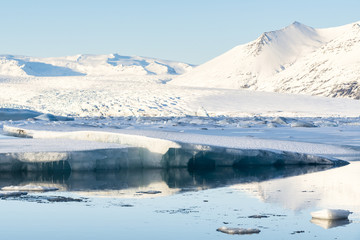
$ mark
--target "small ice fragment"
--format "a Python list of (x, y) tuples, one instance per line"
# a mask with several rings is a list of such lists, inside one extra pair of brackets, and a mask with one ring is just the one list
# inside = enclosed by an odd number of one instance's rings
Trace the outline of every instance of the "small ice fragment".
[(154, 190), (151, 190), (147, 191), (141, 191), (135, 192), (138, 194), (158, 194), (162, 192), (160, 191)]
[(83, 200), (84, 199), (79, 199), (70, 197), (56, 196), (51, 196), (45, 199), (49, 201), (50, 202), (82, 202)]
[(275, 117), (272, 122), (275, 123), (282, 125), (284, 125), (288, 124), (288, 122), (289, 120), (284, 117)]
[(323, 210), (312, 212), (311, 213), (312, 218), (330, 220), (347, 219), (349, 215), (351, 212), (347, 210), (335, 209), (323, 209)]
[(217, 231), (228, 234), (249, 234), (260, 233), (260, 230), (258, 229), (253, 229), (237, 228), (233, 228), (221, 227), (217, 229)]
[(299, 121), (295, 121), (291, 123), (291, 127), (302, 127), (309, 128), (316, 127), (313, 123), (304, 121), (297, 120)]
[(250, 215), (252, 216), (248, 216), (248, 218), (259, 218), (257, 219), (266, 218), (270, 217), (267, 215)]
[(1, 188), (2, 191), (38, 191), (42, 192), (49, 191), (56, 191), (59, 189), (54, 187), (49, 187), (34, 185), (25, 185), (23, 186), (9, 186)]

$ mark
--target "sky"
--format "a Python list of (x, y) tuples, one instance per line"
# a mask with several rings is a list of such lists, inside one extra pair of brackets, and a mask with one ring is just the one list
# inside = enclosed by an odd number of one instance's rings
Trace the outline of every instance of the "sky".
[(283, 0), (143, 0), (96, 0), (0, 0), (0, 54), (6, 54), (42, 57), (52, 57), (82, 54), (104, 54), (117, 53), (121, 55), (154, 57), (170, 60), (181, 61), (193, 64), (201, 64), (225, 52), (238, 45), (253, 41), (264, 32), (280, 29), (296, 21), (315, 28), (322, 28), (333, 27), (360, 21), (360, 0), (303, 0), (299, 1)]

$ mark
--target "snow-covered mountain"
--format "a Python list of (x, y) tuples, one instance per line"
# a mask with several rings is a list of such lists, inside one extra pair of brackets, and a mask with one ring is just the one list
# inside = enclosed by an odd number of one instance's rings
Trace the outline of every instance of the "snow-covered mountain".
[(109, 76), (126, 75), (161, 75), (168, 74), (173, 75), (182, 74), (190, 70), (193, 66), (189, 64), (152, 58), (140, 57), (136, 56), (132, 57), (115, 54), (110, 54), (108, 55), (80, 55), (64, 57), (42, 58), (20, 56), (4, 55), (0, 56), (0, 75), (7, 76), (25, 77), (27, 76), (48, 77), (71, 76), (101, 76), (105, 77)]
[(244, 45), (240, 45), (200, 66), (188, 73), (174, 79), (170, 84), (200, 87), (237, 89), (244, 88), (252, 90), (270, 91), (292, 93), (301, 93), (334, 97), (343, 96), (360, 99), (360, 22), (334, 28), (322, 29), (315, 29), (294, 21), (294, 23), (280, 30), (264, 33), (256, 40)]

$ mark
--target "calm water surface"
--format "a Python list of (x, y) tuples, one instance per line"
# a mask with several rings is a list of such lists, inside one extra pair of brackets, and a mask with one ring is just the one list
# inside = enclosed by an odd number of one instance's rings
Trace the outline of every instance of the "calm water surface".
[[(28, 184), (59, 187), (59, 191), (44, 193), (30, 193), (26, 196), (0, 200), (0, 225), (2, 239), (177, 239), (350, 239), (360, 239), (360, 162), (353, 162), (348, 166), (330, 169), (323, 167), (310, 167), (264, 168), (240, 170), (228, 168), (205, 172), (190, 172), (186, 169), (129, 171), (114, 173), (88, 173), (42, 174), (1, 174), (0, 187), (13, 185), (20, 186)], [(336, 222), (312, 222), (310, 212), (325, 208), (338, 208), (352, 211), (348, 221)], [(262, 231), (258, 234), (237, 236), (217, 232), (216, 229), (223, 226), (249, 228), (257, 228)], [(83, 200), (80, 202), (50, 202), (45, 199), (51, 196), (60, 196)], [(248, 218), (252, 215), (266, 216), (262, 218)]]

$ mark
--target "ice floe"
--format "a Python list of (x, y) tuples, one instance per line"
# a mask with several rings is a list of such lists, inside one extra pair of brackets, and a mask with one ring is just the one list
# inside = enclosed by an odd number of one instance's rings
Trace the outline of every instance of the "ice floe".
[(10, 186), (2, 187), (0, 190), (5, 191), (22, 191), (26, 192), (33, 191), (40, 192), (53, 191), (57, 191), (58, 189), (59, 188), (43, 186), (36, 185), (32, 185), (28, 184), (29, 185), (17, 186)]
[(225, 227), (221, 227), (216, 230), (223, 233), (232, 234), (256, 234), (262, 232), (258, 229), (253, 229), (237, 228), (231, 228)]
[(312, 218), (319, 219), (330, 220), (334, 220), (347, 219), (351, 212), (347, 210), (337, 209), (323, 209), (323, 210), (312, 212), (311, 213)]

